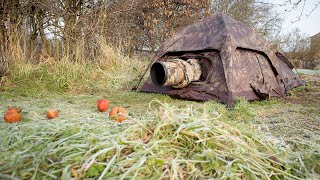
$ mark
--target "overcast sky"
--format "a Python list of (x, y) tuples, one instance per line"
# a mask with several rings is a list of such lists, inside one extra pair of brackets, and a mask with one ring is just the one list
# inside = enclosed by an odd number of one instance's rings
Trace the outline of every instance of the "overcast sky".
[[(298, 7), (293, 9), (289, 4), (285, 6), (281, 5), (276, 5), (277, 8), (276, 8), (284, 20), (283, 24), (283, 28), (284, 32), (290, 32), (296, 27), (300, 29), (302, 33), (304, 33), (308, 36), (312, 36), (320, 32), (320, 5), (315, 9), (314, 9), (316, 4), (320, 2), (320, 0), (306, 0), (303, 12), (303, 0), (302, 1)], [(289, 1), (287, 0), (265, 0), (274, 4), (282, 4), (286, 1)], [(310, 14), (307, 18), (306, 14)], [(313, 8), (314, 10), (315, 11), (311, 12)], [(298, 0), (294, 0), (292, 2), (296, 1)], [(299, 21), (299, 17), (300, 15), (300, 19)], [(302, 11), (302, 16), (301, 14)]]

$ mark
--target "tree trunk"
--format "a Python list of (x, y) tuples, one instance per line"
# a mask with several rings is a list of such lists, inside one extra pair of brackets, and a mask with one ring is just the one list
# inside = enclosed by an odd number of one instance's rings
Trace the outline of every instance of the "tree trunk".
[(74, 51), (75, 53), (76, 44), (76, 40), (81, 37), (77, 37), (76, 30), (77, 17), (78, 13), (80, 14), (81, 9), (83, 2), (83, 0), (78, 0), (80, 1), (74, 0), (66, 0), (65, 4), (65, 8), (66, 12), (68, 12), (66, 16), (64, 18), (64, 23), (65, 23), (63, 36), (64, 40), (64, 53), (68, 56), (73, 60), (75, 60)]
[(44, 13), (41, 11), (37, 13), (38, 24), (40, 37), (41, 37), (41, 50), (47, 52), (47, 40), (44, 30)]

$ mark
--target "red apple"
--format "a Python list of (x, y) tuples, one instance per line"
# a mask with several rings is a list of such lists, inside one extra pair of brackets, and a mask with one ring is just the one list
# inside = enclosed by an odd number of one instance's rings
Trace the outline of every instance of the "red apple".
[(21, 109), (19, 108), (13, 107), (11, 108), (10, 108), (6, 111), (9, 112), (15, 112), (20, 113), (21, 111)]
[(46, 113), (48, 119), (53, 119), (58, 117), (59, 115), (58, 111), (54, 109), (51, 109), (47, 111), (47, 115)]
[(21, 109), (17, 108), (9, 108), (5, 114), (4, 115), (4, 120), (9, 123), (11, 123), (21, 121), (22, 117), (21, 113), (20, 115)]
[(124, 108), (117, 106), (115, 106), (109, 113), (109, 119), (113, 119), (118, 122), (121, 122), (125, 120), (126, 118), (126, 110)]
[(104, 99), (100, 99), (99, 101), (98, 99), (97, 106), (97, 107), (100, 112), (104, 112), (108, 110), (109, 105), (109, 101)]

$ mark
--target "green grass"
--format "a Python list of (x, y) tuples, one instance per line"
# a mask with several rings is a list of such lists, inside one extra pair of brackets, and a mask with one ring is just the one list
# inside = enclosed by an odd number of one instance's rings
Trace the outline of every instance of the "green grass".
[(1, 88), (3, 89), (1, 90), (18, 94), (24, 94), (28, 93), (27, 95), (52, 93), (53, 92), (77, 92), (75, 93), (88, 92), (95, 93), (101, 91), (113, 91), (121, 89), (128, 89), (136, 83), (138, 78), (138, 73), (130, 73), (132, 74), (136, 74), (136, 76), (131, 76), (127, 75), (119, 76), (116, 73), (118, 72), (109, 72), (106, 70), (100, 69), (93, 65), (82, 65), (76, 64), (70, 63), (56, 63), (53, 65), (48, 64), (38, 65), (40, 67), (35, 67), (31, 66), (29, 70), (28, 65), (24, 67), (26, 71), (22, 71), (17, 72), (11, 71), (11, 73), (17, 73), (9, 77), (7, 84), (7, 86)]
[(135, 86), (146, 68), (147, 60), (140, 57), (129, 57), (122, 54), (121, 51), (105, 44), (105, 42), (101, 42), (99, 51), (100, 53), (94, 62), (79, 63), (70, 61), (67, 56), (60, 59), (54, 59), (50, 57), (39, 64), (35, 64), (19, 56), (15, 57), (11, 57), (12, 61), (9, 67), (9, 73), (3, 86), (0, 86), (0, 91), (6, 92), (11, 94), (31, 96), (36, 95), (45, 95), (48, 93), (87, 93), (110, 92), (115, 92), (121, 90), (129, 90)]

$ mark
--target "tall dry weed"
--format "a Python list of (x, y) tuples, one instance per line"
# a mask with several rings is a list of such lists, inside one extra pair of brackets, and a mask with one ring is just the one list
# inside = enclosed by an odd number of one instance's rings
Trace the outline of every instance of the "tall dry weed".
[(59, 56), (59, 58), (45, 51), (27, 52), (23, 49), (27, 49), (19, 39), (16, 43), (11, 45), (11, 52), (9, 56), (11, 60), (9, 68), (9, 84), (14, 85), (3, 89), (6, 90), (24, 92), (31, 89), (33, 93), (37, 93), (37, 89), (43, 92), (57, 91), (66, 92), (85, 92), (106, 91), (110, 91), (122, 89), (127, 90), (131, 88), (139, 78), (146, 62), (141, 59), (130, 57), (122, 52), (121, 47), (114, 47), (108, 44), (104, 37), (99, 37), (97, 40), (97, 51), (94, 59), (88, 59), (85, 52), (84, 39), (80, 38), (73, 47), (75, 51), (70, 54), (66, 53)]

